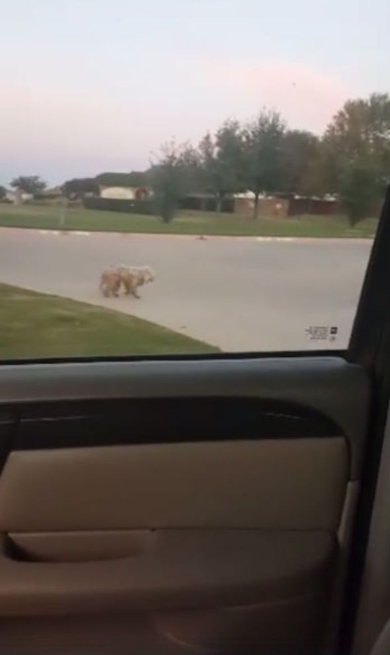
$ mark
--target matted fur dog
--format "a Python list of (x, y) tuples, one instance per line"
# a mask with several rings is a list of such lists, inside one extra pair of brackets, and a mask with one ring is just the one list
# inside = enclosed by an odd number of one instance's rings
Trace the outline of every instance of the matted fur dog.
[(118, 297), (122, 286), (126, 295), (132, 295), (137, 298), (140, 298), (137, 290), (141, 286), (147, 283), (154, 281), (155, 277), (155, 273), (150, 266), (140, 266), (142, 267), (121, 265), (119, 266), (112, 266), (104, 270), (101, 275), (100, 282), (100, 289), (103, 295), (107, 297)]

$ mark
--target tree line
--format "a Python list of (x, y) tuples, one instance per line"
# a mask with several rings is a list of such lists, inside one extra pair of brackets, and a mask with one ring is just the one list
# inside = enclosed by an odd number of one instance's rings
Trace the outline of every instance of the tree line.
[(390, 179), (390, 98), (388, 94), (371, 94), (368, 99), (349, 100), (335, 115), (321, 137), (307, 131), (291, 130), (279, 112), (268, 110), (261, 111), (255, 120), (244, 124), (232, 119), (226, 120), (214, 135), (206, 134), (196, 148), (187, 143), (179, 144), (172, 142), (164, 144), (150, 173), (157, 196), (161, 199), (161, 214), (166, 221), (173, 219), (180, 197), (185, 193), (200, 191), (213, 194), (217, 200), (217, 211), (220, 207), (225, 196), (238, 192), (251, 191), (254, 199), (253, 218), (258, 218), (259, 195), (290, 194), (324, 197), (331, 194), (341, 200), (352, 225), (371, 214), (375, 205), (383, 196), (384, 189)]
[[(99, 195), (100, 186), (149, 186), (153, 188), (159, 212), (165, 222), (173, 219), (182, 196), (192, 193), (210, 194), (215, 198), (217, 211), (221, 210), (223, 199), (234, 193), (249, 191), (253, 194), (253, 219), (258, 217), (259, 199), (261, 195), (288, 194), (323, 197), (331, 194), (341, 200), (352, 225), (369, 215), (383, 195), (384, 189), (390, 179), (390, 95), (375, 93), (364, 99), (349, 99), (332, 119), (322, 136), (306, 131), (290, 129), (278, 111), (263, 109), (254, 120), (242, 123), (234, 119), (227, 119), (214, 134), (207, 133), (196, 147), (189, 143), (177, 144), (174, 140), (164, 144), (147, 171), (127, 173), (105, 173), (94, 178), (72, 179), (63, 184), (62, 191), (66, 197), (81, 197), (86, 194)], [(22, 176), (11, 181), (11, 186), (32, 194), (42, 192), (47, 185), (37, 176), (26, 177)], [(0, 186), (0, 198), (5, 189)]]

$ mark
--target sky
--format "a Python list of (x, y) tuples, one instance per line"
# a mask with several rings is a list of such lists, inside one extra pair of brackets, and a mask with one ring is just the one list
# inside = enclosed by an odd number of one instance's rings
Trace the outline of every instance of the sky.
[(307, 129), (320, 134), (336, 112), (348, 98), (368, 96), (371, 92), (390, 92), (390, 1), (385, 0), (146, 0), (19, 0), (0, 0), (1, 31), (0, 50), (0, 184), (6, 185), (17, 175), (41, 175), (51, 186), (73, 177), (93, 176), (101, 172), (141, 170), (147, 167), (162, 143), (170, 140), (198, 142), (207, 131), (215, 131), (226, 118), (251, 119), (264, 107), (280, 111), (291, 128)]

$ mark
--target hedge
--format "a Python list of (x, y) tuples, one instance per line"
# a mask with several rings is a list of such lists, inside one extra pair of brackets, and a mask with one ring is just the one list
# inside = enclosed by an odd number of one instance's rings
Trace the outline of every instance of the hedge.
[(150, 200), (139, 200), (117, 199), (86, 196), (83, 200), (84, 207), (88, 209), (118, 212), (133, 214), (156, 215), (157, 211), (154, 201)]
[[(180, 209), (189, 210), (193, 210), (211, 212), (216, 212), (218, 203), (217, 198), (206, 196), (196, 196), (188, 195), (179, 199), (178, 205)], [(223, 198), (220, 209), (225, 213), (234, 213), (234, 198)]]

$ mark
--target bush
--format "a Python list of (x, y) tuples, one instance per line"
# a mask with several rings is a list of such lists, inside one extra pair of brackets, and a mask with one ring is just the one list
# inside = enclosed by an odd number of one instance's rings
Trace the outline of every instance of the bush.
[[(209, 212), (216, 212), (218, 208), (218, 199), (214, 197), (198, 195), (188, 195), (180, 198), (178, 204), (179, 209)], [(223, 198), (220, 207), (220, 211), (226, 213), (234, 213), (235, 207), (234, 208), (235, 203), (234, 198)]]
[(149, 182), (148, 177), (148, 172), (140, 172), (135, 171), (128, 173), (122, 173), (108, 172), (97, 175), (94, 180), (99, 186), (114, 187), (147, 187)]
[(95, 197), (85, 197), (83, 200), (84, 207), (88, 209), (118, 212), (132, 214), (155, 215), (157, 214), (155, 203), (153, 200), (136, 200), (118, 199)]
[(43, 201), (41, 202), (56, 200), (62, 200), (63, 198), (62, 194), (54, 192), (52, 193), (35, 193), (34, 196), (34, 200), (37, 201)]
[(380, 185), (378, 181), (378, 174), (375, 167), (371, 166), (366, 162), (353, 162), (344, 172), (341, 182), (341, 198), (349, 219), (349, 223), (353, 227), (361, 220), (370, 216), (377, 201), (381, 194)]

